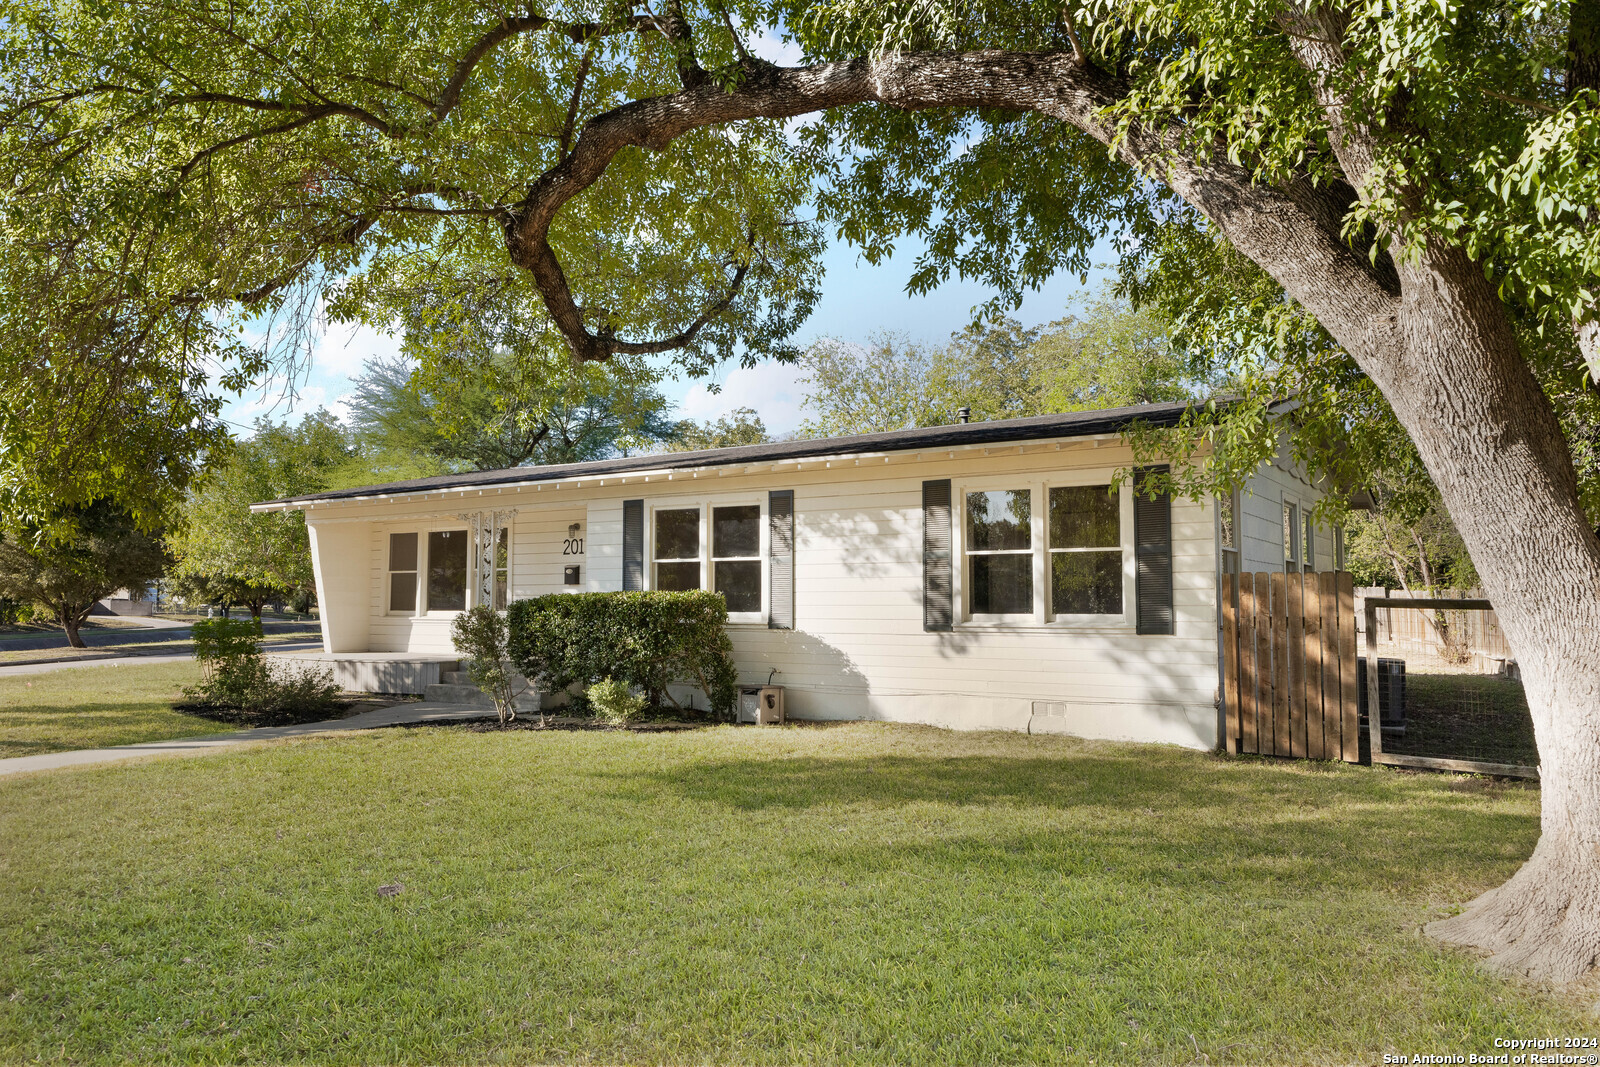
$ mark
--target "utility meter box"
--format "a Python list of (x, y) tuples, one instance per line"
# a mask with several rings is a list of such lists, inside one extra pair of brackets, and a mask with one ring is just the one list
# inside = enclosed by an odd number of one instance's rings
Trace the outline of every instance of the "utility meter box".
[(737, 718), (740, 723), (773, 724), (784, 722), (784, 688), (780, 686), (763, 686), (759, 687), (742, 687), (739, 691)]

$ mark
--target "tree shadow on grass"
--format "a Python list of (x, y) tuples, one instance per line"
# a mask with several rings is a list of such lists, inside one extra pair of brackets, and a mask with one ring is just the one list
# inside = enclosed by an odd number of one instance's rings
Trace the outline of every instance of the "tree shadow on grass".
[[(1486, 871), (1498, 879), (1530, 852), (1538, 833), (1536, 810), (1498, 802), (1500, 790), (1462, 791), (1450, 779), (1354, 769), (1307, 773), (1302, 765), (1226, 761), (1218, 757), (1157, 751), (1148, 757), (1114, 751), (1049, 758), (962, 757), (731, 760), (658, 771), (646, 787), (742, 813), (817, 812), (819, 820), (915, 809), (923, 821), (948, 818), (961, 832), (870, 846), (855, 860), (864, 871), (901, 860), (953, 870), (1013, 865), (1020, 871), (1070, 873), (1087, 865), (1116, 867), (1125, 882), (1171, 885), (1176, 880), (1207, 889), (1282, 891), (1289, 885), (1317, 893), (1338, 886), (1366, 889), (1452, 885)], [(958, 809), (989, 808), (1010, 827), (978, 832)], [(839, 863), (851, 853), (842, 839), (815, 845)], [(796, 841), (788, 849), (813, 847)]]
[[(0, 758), (10, 758), (91, 747), (101, 748), (183, 736), (184, 732), (174, 733), (159, 720), (179, 715), (165, 703), (154, 702), (146, 707), (131, 707), (126, 704), (83, 704), (68, 708), (40, 705), (0, 708)], [(203, 720), (194, 720), (190, 734), (213, 732)]]

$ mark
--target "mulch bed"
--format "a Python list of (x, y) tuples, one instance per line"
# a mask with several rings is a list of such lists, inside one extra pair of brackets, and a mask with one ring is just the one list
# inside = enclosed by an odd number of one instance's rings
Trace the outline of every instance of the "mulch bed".
[(416, 702), (419, 698), (409, 697), (383, 696), (372, 694), (343, 694), (331, 709), (325, 708), (304, 711), (284, 710), (267, 713), (253, 712), (238, 708), (196, 703), (179, 703), (172, 706), (178, 713), (243, 727), (263, 727), (296, 725), (348, 717), (365, 712), (404, 703)]
[(717, 724), (708, 718), (692, 721), (667, 718), (651, 719), (621, 726), (610, 725), (594, 719), (569, 716), (554, 716), (542, 723), (536, 713), (530, 716), (522, 714), (509, 723), (501, 724), (492, 711), (485, 711), (486, 718), (469, 720), (442, 720), (394, 724), (391, 728), (405, 729), (422, 728), (452, 728), (472, 732), (487, 733), (514, 730), (549, 731), (627, 731), (641, 733), (670, 732), (703, 729)]

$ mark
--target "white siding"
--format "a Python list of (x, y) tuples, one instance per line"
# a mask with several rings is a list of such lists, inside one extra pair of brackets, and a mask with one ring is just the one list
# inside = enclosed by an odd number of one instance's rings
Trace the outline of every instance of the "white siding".
[[(1323, 496), (1285, 456), (1281, 455), (1276, 461), (1263, 467), (1249, 479), (1240, 495), (1242, 562), (1243, 571), (1283, 571), (1285, 564), (1283, 537), (1283, 505), (1286, 501), (1299, 505), (1300, 522), (1303, 526), (1305, 512), (1313, 507)], [(1333, 570), (1334, 565), (1333, 537), (1329, 529), (1318, 527), (1315, 531), (1315, 569), (1319, 571)]]
[(741, 682), (764, 682), (776, 666), (792, 717), (820, 719), (878, 718), (965, 728), (994, 728), (1167, 742), (1208, 749), (1217, 742), (1216, 548), (1212, 505), (1180, 498), (1173, 500), (1174, 636), (1139, 636), (1133, 632), (1131, 609), (1126, 625), (979, 625), (960, 621), (949, 634), (922, 631), (922, 480), (951, 478), (958, 495), (967, 482), (989, 487), (1106, 478), (1133, 463), (1130, 451), (1116, 443), (1069, 442), (831, 460), (771, 467), (606, 479), (604, 484), (459, 491), (414, 501), (379, 500), (317, 505), (312, 514), (322, 521), (353, 521), (368, 530), (372, 650), (450, 651), (449, 617), (396, 617), (383, 612), (388, 532), (440, 527), (467, 510), (515, 507), (512, 587), (517, 598), (561, 590), (560, 544), (568, 523), (583, 518), (586, 540), (584, 587), (610, 591), (621, 587), (621, 506), (623, 499), (665, 500), (765, 497), (770, 488), (795, 492), (795, 630), (780, 632), (755, 623), (730, 625)]

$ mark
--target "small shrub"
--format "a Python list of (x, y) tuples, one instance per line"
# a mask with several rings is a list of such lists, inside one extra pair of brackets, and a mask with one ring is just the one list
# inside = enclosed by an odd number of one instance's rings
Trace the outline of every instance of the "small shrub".
[(458, 653), (464, 658), (467, 671), (472, 680), (494, 703), (500, 721), (503, 725), (515, 719), (515, 699), (524, 687), (518, 685), (508, 662), (508, 628), (505, 616), (488, 605), (479, 605), (455, 617), (452, 627), (453, 644)]
[(552, 594), (512, 603), (508, 612), (510, 660), (523, 675), (551, 693), (577, 683), (591, 686), (609, 677), (643, 691), (649, 703), (659, 705), (667, 698), (670, 684), (694, 685), (707, 695), (714, 712), (731, 717), (737, 693), (737, 673), (732, 661), (732, 645), (726, 633), (727, 611), (723, 596), (707, 591), (651, 592)]
[(625, 725), (638, 719), (649, 703), (643, 694), (634, 694), (626, 683), (611, 677), (607, 677), (589, 686), (587, 690), (588, 703), (595, 717), (609, 725)]
[(186, 696), (198, 703), (212, 707), (236, 709), (256, 717), (278, 721), (307, 721), (328, 717), (341, 706), (337, 700), (339, 689), (330, 671), (270, 664), (263, 658), (260, 645), (262, 632), (259, 620), (220, 618), (197, 621), (192, 628), (195, 654), (203, 672), (200, 685), (183, 689)]

